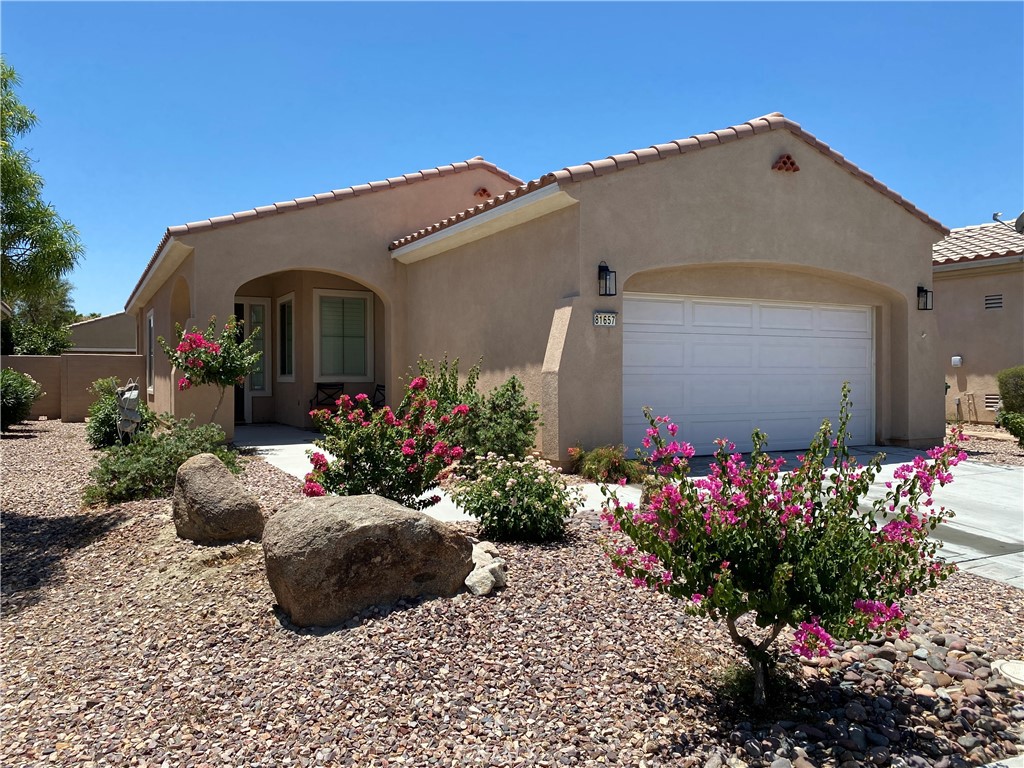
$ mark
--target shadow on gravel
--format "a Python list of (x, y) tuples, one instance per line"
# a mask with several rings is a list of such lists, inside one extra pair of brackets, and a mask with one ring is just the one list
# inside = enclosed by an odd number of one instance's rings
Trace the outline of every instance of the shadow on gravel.
[(4, 614), (11, 614), (37, 602), (41, 596), (40, 589), (58, 580), (63, 572), (62, 560), (73, 551), (84, 547), (100, 539), (125, 520), (127, 516), (119, 510), (54, 517), (42, 517), (6, 510), (0, 522), (0, 533), (3, 543), (3, 555), (0, 561), (0, 582), (3, 586)]
[(41, 430), (30, 427), (20, 426), (18, 427), (9, 427), (7, 430), (0, 433), (0, 440), (29, 439), (33, 439), (37, 438), (38, 434)]

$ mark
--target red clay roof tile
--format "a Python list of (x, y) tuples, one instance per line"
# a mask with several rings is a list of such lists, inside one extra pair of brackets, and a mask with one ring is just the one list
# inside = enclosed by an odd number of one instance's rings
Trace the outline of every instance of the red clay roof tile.
[[(947, 228), (824, 143), (777, 111), (741, 124), (651, 147), (632, 150), (627, 153), (611, 156), (620, 171), (635, 164), (620, 159), (633, 154), (638, 165), (697, 149), (704, 149), (724, 143), (719, 134), (732, 134), (732, 140), (776, 130), (786, 130), (805, 143), (816, 149), (852, 175), (861, 180), (923, 222), (945, 234), (949, 232)], [(488, 210), (549, 184), (567, 181), (578, 182), (597, 176), (591, 164), (572, 166), (555, 171), (492, 199), (484, 208)], [(415, 233), (411, 233), (391, 243), (388, 250), (395, 250), (446, 228), (456, 221), (455, 217), (449, 217)], [(469, 217), (476, 214), (478, 209), (469, 209)], [(677, 148), (677, 152), (669, 151), (670, 146)]]
[(998, 222), (984, 224), (952, 229), (948, 236), (933, 246), (933, 264), (937, 265), (949, 263), (972, 262), (1002, 257), (1024, 255), (1024, 236), (1017, 233), (1010, 227)]

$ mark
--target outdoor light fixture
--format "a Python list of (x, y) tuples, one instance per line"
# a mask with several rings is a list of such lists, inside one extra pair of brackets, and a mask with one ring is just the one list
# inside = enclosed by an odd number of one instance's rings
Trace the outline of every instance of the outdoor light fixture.
[(599, 296), (615, 296), (617, 292), (616, 287), (616, 272), (609, 268), (605, 261), (599, 263), (598, 272)]
[(933, 291), (929, 290), (922, 286), (917, 287), (918, 310), (933, 310)]

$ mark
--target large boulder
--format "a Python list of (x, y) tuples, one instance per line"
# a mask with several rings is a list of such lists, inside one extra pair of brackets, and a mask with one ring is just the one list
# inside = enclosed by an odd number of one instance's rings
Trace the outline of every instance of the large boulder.
[(172, 514), (177, 536), (203, 544), (217, 544), (247, 539), (258, 540), (263, 533), (265, 520), (257, 500), (244, 489), (223, 463), (213, 454), (205, 453), (191, 457), (180, 466), (176, 474), (172, 505)]
[(376, 495), (340, 497), (330, 496), (307, 498), (284, 507), (268, 520), (263, 538), (267, 577), (278, 603), (296, 626), (333, 626), (351, 618), (369, 606), (423, 596), (451, 597), (460, 592), (473, 566), (471, 541), (443, 522)]

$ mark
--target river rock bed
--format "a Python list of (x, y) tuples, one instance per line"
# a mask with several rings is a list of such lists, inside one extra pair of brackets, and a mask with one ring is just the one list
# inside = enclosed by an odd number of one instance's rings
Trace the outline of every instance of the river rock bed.
[[(841, 646), (825, 660), (784, 662), (790, 683), (771, 712), (754, 713), (730, 696), (730, 676), (742, 658), (720, 625), (686, 615), (671, 599), (634, 589), (611, 573), (601, 553), (598, 517), (590, 511), (571, 518), (567, 541), (547, 546), (498, 545), (508, 565), (508, 588), (491, 596), (408, 602), (369, 611), (338, 629), (296, 630), (274, 608), (258, 542), (207, 548), (175, 538), (167, 499), (82, 510), (77, 500), (96, 455), (85, 446), (83, 425), (49, 422), (18, 427), (2, 440), (2, 569), (0, 760), (3, 765), (302, 766), (717, 766), (961, 766), (990, 762), (1023, 749), (1024, 692), (1010, 687), (993, 666), (1000, 659), (1023, 658), (1024, 591), (968, 574), (958, 574), (938, 588), (907, 602), (910, 638)], [(299, 494), (296, 480), (257, 459), (248, 462), (241, 479), (270, 515)]]

